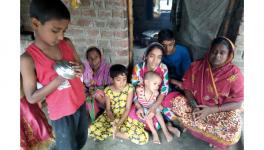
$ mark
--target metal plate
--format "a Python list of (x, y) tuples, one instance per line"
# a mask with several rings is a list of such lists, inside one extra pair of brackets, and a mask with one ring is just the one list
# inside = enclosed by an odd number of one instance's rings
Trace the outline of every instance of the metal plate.
[(73, 69), (71, 64), (67, 61), (63, 60), (59, 60), (61, 61), (56, 61), (56, 64), (54, 65), (54, 69), (57, 73), (59, 75), (67, 79), (71, 79), (75, 77), (74, 73), (74, 69)]

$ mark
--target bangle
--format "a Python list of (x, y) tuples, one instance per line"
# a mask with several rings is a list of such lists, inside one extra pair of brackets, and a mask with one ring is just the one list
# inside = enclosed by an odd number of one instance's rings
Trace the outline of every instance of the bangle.
[(192, 108), (193, 106), (193, 108), (197, 106), (196, 100), (195, 99), (191, 99), (190, 98), (189, 103), (191, 106)]

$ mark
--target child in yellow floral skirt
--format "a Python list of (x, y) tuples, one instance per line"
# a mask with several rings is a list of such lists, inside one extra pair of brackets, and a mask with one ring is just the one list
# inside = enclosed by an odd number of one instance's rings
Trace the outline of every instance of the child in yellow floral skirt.
[(111, 85), (105, 88), (104, 92), (106, 96), (106, 111), (96, 119), (94, 123), (90, 126), (89, 130), (88, 135), (98, 140), (105, 140), (108, 136), (113, 136), (113, 138), (117, 137), (123, 139), (129, 140), (136, 144), (142, 145), (147, 143), (149, 138), (148, 133), (144, 129), (144, 124), (138, 121), (139, 120), (134, 120), (128, 116), (132, 102), (133, 96), (133, 90), (134, 90), (132, 85), (127, 83), (127, 69), (124, 65), (117, 64), (110, 67), (110, 75), (113, 81)]

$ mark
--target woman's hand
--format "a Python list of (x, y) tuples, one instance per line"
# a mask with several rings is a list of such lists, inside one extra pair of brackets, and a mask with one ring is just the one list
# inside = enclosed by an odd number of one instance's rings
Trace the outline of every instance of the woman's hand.
[(77, 62), (71, 61), (69, 63), (71, 64), (75, 72), (75, 76), (77, 77), (81, 77), (83, 73), (84, 70), (82, 64), (81, 64)]
[(182, 89), (182, 82), (174, 79), (170, 79), (170, 81), (169, 82), (178, 87), (181, 89)]
[(143, 120), (144, 118), (144, 112), (142, 107), (140, 107), (136, 112), (137, 116), (141, 119)]
[[(194, 111), (193, 110), (193, 115), (194, 121), (199, 121), (197, 120), (205, 119), (209, 114), (213, 113), (213, 109), (211, 107), (204, 105), (197, 105)], [(199, 109), (196, 109), (197, 108)]]

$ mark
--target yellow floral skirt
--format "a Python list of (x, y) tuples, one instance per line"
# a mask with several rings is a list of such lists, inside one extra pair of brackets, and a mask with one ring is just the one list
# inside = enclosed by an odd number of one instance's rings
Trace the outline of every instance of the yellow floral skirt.
[[(147, 143), (149, 138), (149, 137), (148, 133), (144, 130), (144, 124), (136, 120), (134, 120), (129, 117), (128, 117), (121, 126), (120, 129), (121, 132), (126, 133), (131, 141), (132, 142), (136, 144), (142, 145)], [(98, 117), (95, 121), (89, 128), (88, 132), (88, 136), (96, 139), (101, 141), (106, 139), (107, 137), (112, 136), (112, 131), (113, 133), (112, 126), (110, 123), (110, 119), (107, 116), (105, 112), (103, 114)]]

